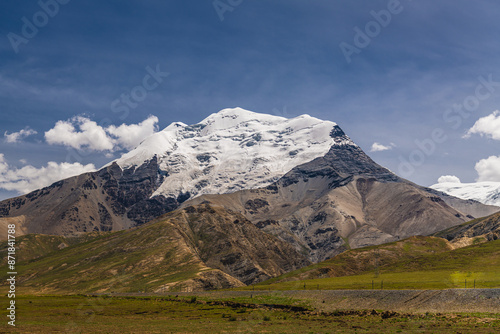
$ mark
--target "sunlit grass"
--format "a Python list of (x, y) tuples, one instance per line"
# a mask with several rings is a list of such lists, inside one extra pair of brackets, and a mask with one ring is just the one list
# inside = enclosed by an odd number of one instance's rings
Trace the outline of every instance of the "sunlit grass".
[[(298, 279), (309, 271), (313, 271), (318, 268), (339, 267), (345, 266), (349, 260), (355, 261), (356, 257), (350, 258), (348, 254), (337, 257), (319, 264), (298, 270), (254, 286), (239, 288), (243, 290), (292, 290), (315, 289), (440, 289), (463, 288), (500, 288), (500, 239), (459, 249), (443, 251), (433, 254), (410, 258), (403, 255), (398, 259), (387, 260), (387, 264), (374, 270), (372, 265), (366, 267), (370, 269), (356, 275), (310, 279)], [(359, 253), (374, 249), (374, 246), (360, 250), (355, 251)], [(409, 250), (410, 244), (406, 243), (402, 248)], [(377, 246), (382, 249), (388, 245)]]

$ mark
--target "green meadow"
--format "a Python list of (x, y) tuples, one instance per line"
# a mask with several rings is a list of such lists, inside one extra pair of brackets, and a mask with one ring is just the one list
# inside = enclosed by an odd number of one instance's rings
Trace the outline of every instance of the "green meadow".
[[(15, 328), (7, 325), (6, 321), (0, 325), (0, 332), (5, 333), (458, 333), (492, 333), (500, 327), (500, 314), (407, 314), (371, 310), (322, 313), (303, 307), (293, 310), (285, 308), (271, 308), (257, 304), (244, 304), (237, 301), (215, 301), (208, 298), (166, 296), (162, 297), (102, 297), (77, 295), (79, 296), (23, 296), (18, 298), (18, 314)], [(265, 298), (266, 303), (291, 305), (292, 301), (277, 297)]]

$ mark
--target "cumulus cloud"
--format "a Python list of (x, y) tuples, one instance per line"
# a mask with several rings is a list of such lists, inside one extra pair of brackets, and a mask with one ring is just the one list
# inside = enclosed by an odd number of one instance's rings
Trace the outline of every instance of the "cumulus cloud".
[(47, 166), (39, 168), (28, 165), (21, 168), (11, 168), (5, 159), (3, 154), (0, 154), (0, 188), (11, 191), (16, 191), (20, 194), (24, 194), (34, 190), (48, 186), (56, 181), (84, 173), (97, 170), (93, 164), (83, 165), (79, 163), (65, 163), (48, 162)]
[(495, 140), (500, 140), (500, 111), (494, 111), (493, 113), (487, 116), (478, 119), (473, 126), (469, 129), (464, 137), (467, 138), (474, 134), (478, 134), (481, 136), (485, 136), (491, 138)]
[(475, 168), (478, 174), (478, 179), (476, 180), (480, 182), (485, 181), (493, 181), (500, 182), (500, 156), (491, 156), (486, 159), (483, 159), (476, 163)]
[(139, 124), (133, 124), (129, 125), (123, 124), (117, 127), (112, 125), (105, 130), (111, 135), (115, 137), (120, 146), (128, 149), (132, 149), (136, 147), (143, 140), (158, 131), (158, 127), (157, 124), (159, 120), (156, 116), (151, 116)]
[(372, 145), (370, 152), (375, 152), (391, 150), (396, 146), (394, 143), (392, 143), (389, 145), (385, 145), (375, 142)]
[(451, 175), (444, 175), (440, 177), (439, 176), (438, 183), (461, 183), (461, 181), (457, 176)]
[(95, 122), (85, 117), (77, 116), (68, 121), (58, 121), (54, 127), (45, 133), (45, 138), (48, 144), (57, 144), (71, 147), (76, 149), (87, 148), (91, 150), (100, 151), (113, 150), (115, 145), (112, 138), (108, 136), (104, 128), (99, 125)]
[(37, 131), (34, 130), (28, 127), (26, 128), (21, 130), (17, 132), (10, 133), (10, 134), (6, 131), (4, 135), (6, 142), (11, 143), (16, 143), (29, 136), (37, 134)]
[(100, 125), (86, 117), (77, 116), (67, 121), (58, 121), (54, 127), (45, 133), (46, 142), (52, 145), (62, 145), (78, 149), (88, 149), (94, 151), (116, 151), (124, 148), (131, 149), (136, 146), (147, 137), (155, 133), (158, 129), (157, 124), (159, 120), (156, 116), (150, 116), (141, 123), (128, 125), (124, 124), (117, 127), (113, 125), (106, 127)]

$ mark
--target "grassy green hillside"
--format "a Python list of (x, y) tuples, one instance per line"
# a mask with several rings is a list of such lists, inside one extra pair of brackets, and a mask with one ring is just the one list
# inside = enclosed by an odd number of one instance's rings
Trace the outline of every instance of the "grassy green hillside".
[[(467, 280), (467, 287), (473, 287), (475, 279), (477, 288), (500, 287), (500, 240), (493, 241), (453, 250), (449, 250), (449, 245), (446, 240), (430, 237), (415, 237), (399, 242), (349, 251), (322, 263), (295, 271), (246, 289), (270, 289), (278, 290), (301, 289), (364, 289), (378, 288), (391, 289), (431, 289), (464, 288)], [(378, 265), (373, 264), (378, 255)]]
[[(49, 254), (53, 252), (56, 252), (69, 246), (89, 241), (107, 234), (103, 232), (92, 232), (76, 237), (70, 237), (36, 234), (32, 234), (21, 236), (16, 238), (16, 258), (18, 262), (33, 260)], [(7, 241), (0, 242), (0, 265), (5, 265), (7, 258), (7, 247), (8, 249)]]
[(453, 248), (446, 240), (439, 238), (416, 236), (401, 241), (375, 246), (371, 246), (347, 251), (329, 260), (297, 270), (267, 281), (265, 283), (274, 283), (295, 280), (314, 279), (332, 277), (350, 276), (371, 271), (375, 272), (382, 267), (405, 260), (411, 260), (421, 256), (449, 251)]
[[(77, 292), (96, 291), (108, 292), (113, 291), (143, 291), (148, 289), (154, 281), (165, 284), (194, 277), (203, 267), (202, 263), (193, 256), (178, 240), (182, 239), (172, 226), (167, 223), (156, 223), (142, 229), (136, 229), (124, 232), (117, 232), (50, 253), (38, 259), (20, 263), (17, 267), (17, 271), (21, 274), (18, 287), (36, 292), (73, 291)], [(37, 236), (28, 236), (29, 239)], [(155, 271), (150, 270), (154, 267)]]

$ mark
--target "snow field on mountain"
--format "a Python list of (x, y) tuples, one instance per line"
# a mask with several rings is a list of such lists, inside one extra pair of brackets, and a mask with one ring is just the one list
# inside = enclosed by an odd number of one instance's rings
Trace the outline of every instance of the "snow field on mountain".
[(462, 199), (472, 199), (488, 205), (493, 205), (500, 206), (500, 182), (483, 182), (471, 183), (449, 182), (444, 182), (430, 186), (434, 189)]
[(317, 119), (308, 115), (304, 115), (291, 119), (271, 115), (255, 113), (240, 108), (226, 109), (211, 115), (198, 124), (188, 125), (178, 122), (174, 123), (143, 141), (139, 146), (116, 161), (122, 169), (137, 167), (157, 156), (161, 170), (166, 176), (163, 183), (153, 195), (176, 196), (180, 193), (190, 193), (191, 197), (203, 194), (217, 194), (231, 192), (243, 189), (263, 187), (275, 181), (296, 166), (325, 155), (333, 145), (355, 145), (349, 138), (332, 138), (331, 133), (336, 123)]

